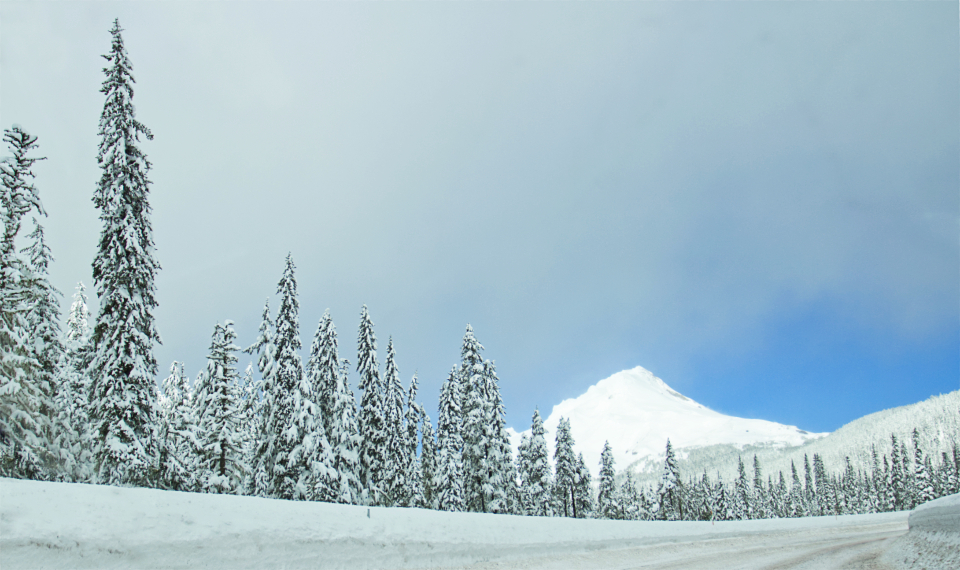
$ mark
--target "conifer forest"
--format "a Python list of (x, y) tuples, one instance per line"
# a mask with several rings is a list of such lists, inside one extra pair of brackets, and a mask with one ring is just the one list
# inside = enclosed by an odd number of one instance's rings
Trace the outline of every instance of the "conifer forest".
[[(371, 309), (360, 307), (356, 355), (339, 353), (337, 329), (329, 313), (324, 313), (307, 345), (302, 343), (295, 261), (289, 254), (275, 290), (280, 306), (264, 305), (257, 338), (239, 339), (230, 320), (212, 324), (206, 368), (191, 378), (178, 361), (161, 370), (152, 350), (160, 338), (155, 325), (157, 260), (150, 217), (150, 161), (140, 146), (154, 136), (135, 116), (133, 66), (126, 51), (119, 22), (114, 21), (104, 73), (97, 159), (101, 174), (91, 197), (102, 225), (93, 267), (93, 294), (79, 282), (68, 307), (47, 277), (54, 255), (44, 240), (42, 189), (35, 184), (33, 167), (41, 159), (39, 137), (18, 125), (5, 130), (0, 209), (4, 222), (0, 261), (0, 475), (14, 478), (145, 487), (189, 492), (246, 495), (289, 500), (523, 515), (630, 520), (745, 520), (908, 510), (938, 497), (960, 492), (960, 450), (923, 449), (917, 429), (907, 441), (892, 434), (886, 448), (873, 448), (871, 468), (825, 464), (820, 455), (794, 457), (790, 472), (766, 473), (757, 457), (741, 457), (736, 480), (724, 481), (715, 473), (683, 473), (668, 440), (661, 480), (654, 486), (636, 484), (630, 472), (618, 473), (609, 444), (604, 447), (598, 481), (576, 449), (570, 420), (561, 420), (551, 458), (540, 411), (533, 411), (530, 435), (523, 435), (516, 457), (507, 428), (497, 369), (469, 323), (461, 340), (460, 361), (453, 364), (439, 394), (435, 417), (419, 392), (417, 375), (406, 379), (398, 368), (393, 338), (377, 338)], [(90, 293), (100, 300), (96, 316), (87, 312)], [(240, 369), (240, 352), (256, 363)]]

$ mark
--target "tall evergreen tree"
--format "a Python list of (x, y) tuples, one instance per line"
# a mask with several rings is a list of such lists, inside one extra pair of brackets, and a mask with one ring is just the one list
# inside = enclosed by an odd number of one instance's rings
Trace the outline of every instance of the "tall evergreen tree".
[(292, 255), (288, 254), (284, 272), (276, 290), (281, 299), (276, 321), (274, 389), (275, 395), (271, 403), (270, 415), (267, 419), (269, 431), (275, 434), (276, 453), (272, 471), (268, 471), (269, 486), (274, 497), (286, 499), (311, 499), (314, 482), (311, 469), (315, 455), (322, 446), (322, 425), (312, 398), (313, 390), (306, 377), (299, 352), (301, 345), (299, 334), (299, 305), (294, 265)]
[(88, 395), (90, 383), (86, 372), (90, 361), (89, 330), (87, 300), (82, 281), (76, 288), (61, 342), (64, 348), (58, 368), (58, 385), (55, 404), (62, 424), (66, 426), (67, 436), (72, 442), (63, 444), (71, 446), (74, 459), (74, 470), (67, 478), (73, 481), (87, 481), (90, 477), (90, 468), (88, 419)]
[(464, 335), (461, 353), (460, 378), (464, 388), (463, 401), (463, 437), (464, 491), (467, 510), (482, 512), (509, 513), (515, 509), (516, 485), (512, 454), (504, 418), (504, 409), (494, 364), (490, 361), (484, 361), (480, 355), (483, 347), (474, 335), (472, 327), (468, 324)]
[(386, 432), (383, 473), (383, 505), (403, 505), (409, 493), (409, 483), (406, 478), (408, 471), (407, 435), (404, 426), (403, 397), (403, 389), (397, 365), (394, 345), (391, 336), (388, 340), (387, 355), (385, 365), (384, 392), (383, 408)]
[(360, 378), (357, 386), (362, 392), (359, 427), (360, 443), (359, 455), (360, 459), (360, 481), (368, 503), (378, 505), (386, 504), (385, 486), (383, 481), (385, 465), (385, 453), (387, 442), (387, 432), (384, 411), (384, 387), (380, 377), (376, 354), (377, 346), (372, 322), (367, 307), (363, 304), (358, 337), (358, 361), (357, 368)]
[(554, 487), (556, 500), (562, 508), (565, 517), (577, 517), (574, 493), (579, 473), (576, 457), (573, 450), (575, 443), (571, 431), (570, 420), (560, 417), (556, 438), (554, 459), (556, 474)]
[(273, 414), (274, 403), (278, 395), (275, 386), (275, 364), (274, 325), (270, 315), (269, 300), (264, 305), (261, 323), (256, 341), (243, 352), (258, 355), (258, 370), (260, 374), (259, 390), (260, 394), (254, 407), (252, 424), (248, 427), (253, 442), (249, 447), (251, 455), (247, 460), (252, 472), (245, 493), (265, 497), (270, 495), (270, 477), (276, 457), (276, 435), (270, 420)]
[(641, 500), (640, 494), (637, 488), (631, 472), (627, 470), (623, 481), (619, 489), (619, 497), (618, 501), (622, 510), (619, 518), (623, 520), (641, 520), (641, 510), (640, 506)]
[(919, 445), (919, 435), (918, 431), (915, 427), (912, 434), (914, 449), (914, 501), (915, 505), (919, 505), (934, 499), (934, 486), (931, 472), (928, 467), (929, 461), (925, 462), (923, 454)]
[(253, 363), (249, 362), (241, 379), (238, 391), (240, 398), (238, 418), (239, 416), (241, 454), (244, 467), (244, 476), (241, 486), (240, 494), (248, 495), (256, 493), (256, 471), (253, 459), (260, 429), (258, 414), (262, 405), (262, 380), (254, 376), (253, 369)]
[(519, 492), (516, 468), (513, 459), (513, 451), (506, 425), (504, 405), (499, 387), (499, 380), (494, 363), (487, 359), (484, 363), (485, 401), (485, 409), (488, 420), (486, 426), (487, 432), (486, 439), (490, 442), (487, 454), (489, 467), (487, 471), (484, 500), (488, 512), (510, 514), (519, 513)]
[(356, 504), (360, 502), (359, 459), (358, 451), (359, 437), (356, 420), (356, 402), (347, 377), (349, 367), (339, 360), (336, 328), (327, 310), (321, 319), (311, 352), (310, 373), (324, 427), (324, 432), (331, 447), (332, 459), (332, 470), (336, 474), (337, 482), (335, 496), (329, 500), (347, 504)]
[(423, 412), (420, 463), (423, 492), (423, 503), (419, 507), (437, 509), (436, 479), (437, 475), (437, 445), (434, 436), (434, 432), (429, 415)]
[(26, 261), (17, 253), (16, 243), (23, 217), (32, 210), (44, 213), (33, 178), (32, 166), (40, 159), (27, 156), (37, 145), (36, 138), (17, 126), (4, 131), (4, 138), (13, 156), (0, 163), (0, 201), (4, 224), (3, 236), (0, 242), (0, 475), (23, 478), (44, 478), (53, 471), (57, 459), (49, 452), (51, 424), (49, 411), (52, 407), (52, 387), (43, 381), (42, 363), (38, 361), (27, 316), (32, 304), (31, 272)]
[(239, 374), (236, 368), (237, 359), (235, 352), (241, 349), (235, 344), (236, 337), (232, 321), (228, 320), (222, 325), (217, 322), (212, 336), (204, 382), (199, 384), (194, 398), (198, 425), (198, 437), (200, 460), (197, 471), (199, 485), (202, 490), (215, 493), (234, 494), (241, 492), (241, 485), (244, 478), (244, 464), (242, 455), (240, 427)]
[(752, 518), (752, 499), (745, 469), (742, 459), (742, 457), (738, 456), (738, 476), (735, 482), (735, 487), (732, 498), (732, 518), (735, 520), (744, 520)]
[(526, 464), (523, 470), (522, 481), (522, 499), (526, 509), (526, 514), (538, 516), (551, 516), (552, 475), (543, 422), (538, 410), (535, 410), (532, 420), (531, 429), (531, 435), (527, 445), (524, 460)]
[(683, 520), (683, 501), (682, 484), (677, 463), (671, 444), (668, 438), (666, 446), (664, 467), (658, 490), (658, 495), (660, 500), (659, 519), (664, 520)]
[(811, 469), (807, 454), (804, 454), (804, 501), (807, 510), (810, 514), (815, 516), (818, 515), (816, 504), (816, 497)]
[(150, 183), (147, 177), (151, 165), (138, 146), (140, 135), (152, 140), (151, 132), (134, 117), (132, 67), (123, 44), (119, 22), (114, 20), (110, 53), (103, 57), (109, 62), (101, 91), (107, 96), (100, 121), (98, 163), (103, 172), (93, 199), (103, 224), (97, 254), (93, 263), (93, 274), (100, 303), (92, 338), (95, 349), (91, 367), (92, 387), (91, 392), (94, 451), (98, 479), (105, 483), (150, 484), (150, 471), (157, 454), (154, 408), (156, 365), (152, 345), (161, 341), (154, 324), (153, 310), (157, 307), (154, 282), (160, 264), (155, 260), (148, 196)]
[(199, 459), (200, 445), (197, 435), (198, 424), (192, 402), (189, 380), (184, 374), (182, 363), (174, 361), (171, 366), (169, 376), (163, 380), (158, 401), (160, 433), (159, 437), (158, 486), (164, 489), (183, 491), (192, 491), (198, 488), (196, 483)]
[(816, 485), (816, 502), (819, 516), (832, 515), (837, 513), (836, 488), (826, 471), (822, 458), (819, 454), (814, 454), (813, 459), (814, 478)]
[(486, 482), (489, 445), (488, 434), (486, 401), (483, 361), (481, 354), (483, 347), (474, 335), (472, 327), (468, 324), (462, 343), (459, 377), (463, 391), (462, 401), (463, 411), (463, 461), (464, 495), (467, 510), (473, 511), (486, 512), (485, 495), (483, 488)]
[(783, 518), (788, 516), (787, 509), (787, 501), (788, 493), (786, 483), (782, 471), (779, 471), (779, 480), (775, 487), (768, 482), (768, 489), (772, 489), (772, 492), (768, 492), (768, 495), (771, 499), (771, 516), (778, 518)]
[(59, 292), (49, 281), (49, 266), (53, 259), (51, 251), (45, 242), (43, 228), (34, 216), (34, 230), (28, 236), (28, 245), (22, 250), (26, 263), (26, 306), (25, 319), (33, 341), (30, 346), (33, 355), (37, 362), (36, 381), (44, 392), (46, 404), (41, 406), (39, 413), (50, 422), (47, 438), (51, 459), (56, 463), (50, 467), (57, 471), (49, 474), (62, 478), (76, 470), (77, 458), (72, 427), (59, 413), (56, 402), (63, 399), (58, 394), (66, 389), (61, 389), (59, 367), (64, 355), (64, 348), (61, 341)]
[(754, 471), (753, 490), (754, 509), (753, 518), (770, 518), (771, 515), (768, 508), (769, 498), (764, 488), (764, 484), (762, 478), (762, 470), (759, 459), (755, 453), (753, 460)]
[(787, 516), (792, 517), (800, 517), (809, 516), (803, 496), (803, 492), (802, 485), (799, 478), (795, 464), (791, 461), (792, 484), (788, 498), (788, 512)]
[(900, 454), (901, 466), (901, 470), (903, 481), (903, 510), (910, 510), (915, 507), (913, 485), (913, 470), (911, 465), (911, 461), (906, 448), (905, 441), (900, 441)]
[(715, 505), (714, 516), (714, 520), (734, 520), (735, 518), (731, 501), (731, 497), (723, 483), (721, 476), (718, 471), (716, 485), (714, 489)]
[(598, 513), (602, 518), (612, 519), (616, 519), (622, 510), (618, 500), (619, 499), (615, 483), (616, 473), (614, 465), (614, 460), (611, 447), (606, 440), (601, 455), (601, 465), (597, 503)]
[(577, 459), (577, 477), (574, 492), (574, 510), (576, 518), (588, 518), (592, 516), (594, 510), (592, 492), (592, 479), (591, 474), (585, 463), (582, 453), (579, 453)]
[(418, 433), (422, 417), (424, 413), (422, 408), (416, 401), (418, 386), (417, 374), (412, 377), (407, 397), (406, 410), (404, 416), (405, 438), (404, 442), (406, 459), (404, 462), (405, 476), (407, 483), (407, 490), (399, 504), (403, 506), (409, 506), (414, 507), (421, 506), (425, 503), (422, 475), (422, 471), (417, 453), (418, 443)]
[(893, 510), (899, 511), (905, 509), (908, 502), (906, 495), (906, 486), (904, 478), (904, 469), (899, 445), (895, 434), (891, 434), (892, 449), (890, 475), (890, 491), (892, 496)]
[(313, 399), (319, 409), (325, 433), (330, 433), (332, 426), (335, 421), (333, 414), (333, 405), (336, 386), (335, 379), (338, 373), (340, 363), (338, 355), (331, 354), (326, 338), (329, 329), (332, 323), (328, 308), (321, 318), (311, 344), (310, 355), (307, 362), (306, 373), (314, 390)]
[(437, 469), (434, 480), (434, 490), (437, 509), (445, 511), (464, 511), (463, 468), (463, 442), (462, 433), (463, 417), (461, 407), (462, 394), (457, 369), (455, 366), (441, 388), (437, 433)]

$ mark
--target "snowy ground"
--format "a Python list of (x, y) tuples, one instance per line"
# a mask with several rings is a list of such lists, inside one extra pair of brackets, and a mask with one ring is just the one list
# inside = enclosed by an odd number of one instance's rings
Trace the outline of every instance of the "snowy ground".
[(908, 535), (908, 513), (720, 523), (668, 523), (534, 518), (400, 509), (370, 508), (361, 507), (72, 484), (48, 483), (2, 479), (0, 483), (0, 566), (5, 570), (20, 568), (383, 568), (824, 568), (958, 568), (960, 561), (951, 558), (960, 548), (960, 503), (956, 496), (943, 499), (918, 520)]

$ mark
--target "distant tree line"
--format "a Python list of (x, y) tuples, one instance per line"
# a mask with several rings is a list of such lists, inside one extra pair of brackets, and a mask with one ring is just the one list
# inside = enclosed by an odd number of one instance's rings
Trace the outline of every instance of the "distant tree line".
[(890, 458), (885, 454), (879, 459), (876, 448), (872, 448), (873, 468), (868, 471), (854, 469), (848, 457), (841, 472), (828, 472), (820, 455), (804, 455), (801, 469), (792, 460), (789, 482), (782, 471), (765, 477), (759, 459), (754, 454), (751, 478), (742, 458), (738, 458), (738, 474), (734, 482), (724, 483), (719, 474), (712, 482), (706, 471), (700, 476), (681, 476), (671, 444), (667, 442), (663, 473), (658, 486), (638, 488), (628, 471), (618, 489), (609, 445), (605, 446), (597, 502), (597, 517), (632, 520), (742, 520), (874, 513), (907, 510), (939, 497), (960, 492), (960, 456), (955, 442), (950, 453), (942, 452), (938, 458), (925, 454), (919, 445), (920, 435), (915, 428), (910, 450), (892, 434)]
[[(892, 437), (889, 460), (873, 451), (873, 470), (829, 472), (819, 456), (804, 457), (800, 473), (794, 464), (788, 484), (783, 473), (765, 478), (755, 455), (751, 480), (741, 459), (738, 478), (729, 484), (703, 476), (682, 478), (669, 440), (660, 484), (656, 488), (636, 486), (630, 473), (618, 478), (610, 445), (605, 444), (596, 488), (582, 455), (576, 453), (569, 419), (560, 418), (553, 458), (549, 456), (543, 422), (537, 410), (514, 458), (507, 429), (497, 373), (469, 324), (462, 340), (461, 355), (441, 387), (436, 430), (418, 397), (417, 375), (404, 388), (390, 337), (381, 370), (374, 325), (366, 306), (361, 307), (356, 367), (359, 404), (349, 383), (350, 363), (339, 354), (337, 330), (328, 311), (322, 317), (303, 360), (295, 264), (289, 254), (277, 288), (280, 303), (275, 316), (265, 304), (257, 339), (242, 350), (230, 320), (214, 325), (206, 367), (191, 381), (178, 361), (158, 386), (153, 346), (160, 339), (154, 325), (156, 262), (148, 201), (150, 163), (138, 147), (140, 137), (153, 138), (149, 130), (134, 118), (132, 67), (115, 20), (103, 87), (105, 102), (99, 126), (101, 175), (93, 199), (103, 225), (92, 270), (100, 307), (91, 329), (84, 286), (79, 284), (61, 329), (60, 293), (50, 284), (48, 270), (53, 258), (37, 216), (45, 216), (32, 170), (37, 139), (16, 125), (3, 135), (12, 156), (0, 165), (0, 214), (4, 219), (0, 265), (0, 476), (150, 487), (173, 490), (354, 504), (545, 516), (639, 520), (731, 520), (875, 512), (901, 510), (958, 490), (959, 452), (933, 457), (922, 452), (915, 429), (912, 448)], [(239, 352), (255, 355), (256, 363), (239, 372)], [(21, 223), (31, 214), (34, 231), (24, 235)]]

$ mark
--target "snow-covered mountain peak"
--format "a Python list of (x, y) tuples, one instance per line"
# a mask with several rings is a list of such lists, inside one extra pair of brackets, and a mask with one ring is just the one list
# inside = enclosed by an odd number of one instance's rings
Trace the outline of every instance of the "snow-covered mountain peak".
[[(579, 397), (565, 400), (556, 405), (544, 422), (551, 454), (553, 453), (554, 436), (561, 417), (569, 418), (577, 451), (582, 452), (589, 468), (596, 474), (599, 470), (600, 455), (605, 441), (609, 441), (619, 470), (634, 464), (633, 470), (653, 469), (661, 461), (667, 438), (682, 457), (684, 448), (700, 447), (718, 444), (788, 446), (800, 445), (809, 440), (828, 435), (804, 432), (796, 427), (763, 420), (738, 418), (716, 412), (677, 392), (650, 371), (639, 367), (619, 372), (595, 384)], [(520, 434), (516, 434), (514, 445), (519, 443)]]

